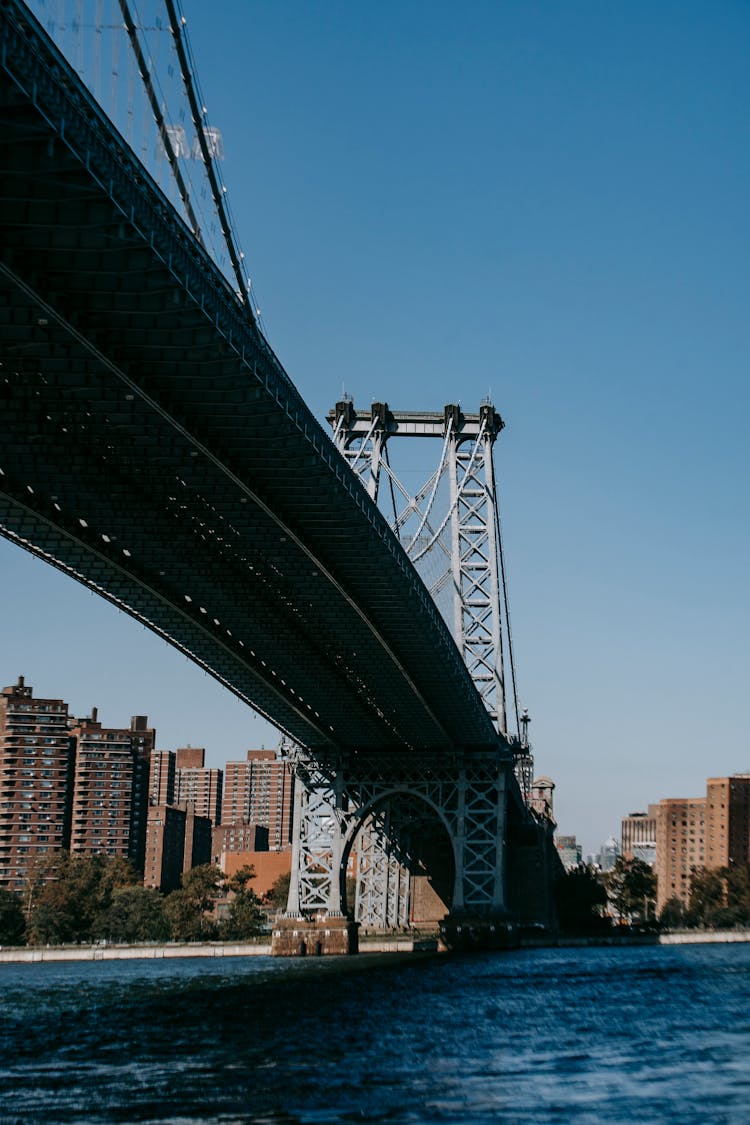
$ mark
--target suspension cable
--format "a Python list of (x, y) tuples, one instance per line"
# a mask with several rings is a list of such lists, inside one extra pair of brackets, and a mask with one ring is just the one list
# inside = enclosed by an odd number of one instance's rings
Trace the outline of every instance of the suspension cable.
[(242, 263), (242, 256), (236, 245), (224, 197), (225, 189), (219, 183), (205, 134), (202, 112), (196, 96), (195, 70), (186, 36), (182, 33), (185, 21), (183, 16), (178, 16), (174, 0), (164, 0), (179, 62), (184, 85), (196, 131), (196, 135), (224, 238), (238, 285), (238, 295), (248, 314), (251, 323), (257, 328), (256, 314), (249, 299), (250, 283)]
[[(453, 513), (457, 509), (459, 502), (462, 498), (465, 485), (468, 476), (468, 472), (464, 477), (459, 487), (454, 501), (450, 506), (446, 515), (432, 538), (418, 554), (414, 556), (409, 556), (413, 564), (419, 561), (427, 551), (431, 549), (437, 539), (442, 533)], [(470, 465), (474, 461), (486, 428), (486, 421), (483, 417), (479, 432), (470, 457)], [(416, 540), (412, 540), (411, 548)]]
[(398, 523), (398, 515), (396, 507), (394, 484), (394, 475), (391, 469), (390, 464), (387, 442), (384, 442), (383, 455), (388, 472), (387, 473), (389, 481), (390, 490), (394, 519), (393, 528), (399, 541), (401, 541), (400, 529)]
[(427, 506), (420, 522), (407, 549), (407, 554), (410, 554), (429, 516), (435, 497), (440, 479), (444, 470), (446, 461), (446, 457), (453, 425), (453, 418), (451, 415), (448, 420), (442, 448), (440, 461), (437, 472), (434, 477), (434, 482)]
[(508, 587), (502, 538), (500, 518), (496, 484), (493, 471), (493, 504), (494, 508), (497, 548), (500, 565), (501, 579), (503, 591), (503, 599), (508, 645), (508, 650), (516, 725), (519, 741), (521, 737), (521, 731), (517, 685), (509, 605)]
[(156, 96), (148, 65), (142, 50), (137, 31), (127, 0), (118, 0), (124, 23), (145, 89), (149, 104), (157, 126), (168, 161), (177, 185), (178, 191), (196, 239), (203, 245), (203, 241), (198, 220), (193, 210), (188, 191), (178, 164), (177, 156), (167, 129), (163, 113)]

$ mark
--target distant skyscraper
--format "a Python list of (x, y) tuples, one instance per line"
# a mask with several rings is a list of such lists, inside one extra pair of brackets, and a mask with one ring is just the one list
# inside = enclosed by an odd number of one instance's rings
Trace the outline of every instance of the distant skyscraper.
[(611, 871), (615, 866), (615, 864), (620, 854), (619, 844), (615, 838), (612, 836), (605, 841), (600, 850), (598, 860), (598, 865), (603, 872)]
[(582, 864), (582, 846), (578, 844), (575, 836), (566, 836), (563, 835), (556, 837), (555, 842), (561, 862), (566, 870), (571, 870)]
[(130, 728), (103, 728), (98, 719), (97, 710), (93, 709), (91, 717), (82, 719), (70, 731), (75, 747), (75, 764), (70, 849), (73, 854), (101, 854), (129, 859), (138, 871), (143, 871), (150, 760), (156, 732), (148, 726), (147, 716), (133, 716)]
[(639, 859), (653, 866), (655, 862), (656, 848), (656, 827), (658, 806), (649, 804), (647, 812), (637, 812), (630, 814), (622, 819), (621, 828), (621, 848), (623, 857), (627, 860)]
[(243, 762), (227, 762), (222, 810), (222, 824), (256, 824), (266, 826), (269, 832), (269, 848), (274, 851), (291, 845), (293, 793), (293, 776), (288, 764), (278, 757), (274, 751), (252, 750), (247, 752), (247, 760)]
[(33, 699), (33, 688), (25, 685), (23, 676), (19, 676), (18, 684), (2, 689), (0, 696), (0, 886), (17, 891), (23, 887), (29, 863), (41, 854), (69, 846), (70, 830), (70, 806), (69, 801), (73, 756), (68, 728), (68, 704), (59, 699)]

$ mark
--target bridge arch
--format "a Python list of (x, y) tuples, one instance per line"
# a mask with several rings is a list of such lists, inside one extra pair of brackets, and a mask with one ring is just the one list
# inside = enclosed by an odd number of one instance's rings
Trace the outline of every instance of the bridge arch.
[[(455, 832), (444, 810), (431, 798), (404, 785), (393, 785), (364, 803), (353, 815), (343, 833), (340, 874), (342, 912), (351, 916), (365, 929), (392, 929), (423, 925), (436, 925), (452, 908), (455, 891), (455, 876), (458, 864)], [(352, 855), (357, 856), (352, 878), (348, 875)]]

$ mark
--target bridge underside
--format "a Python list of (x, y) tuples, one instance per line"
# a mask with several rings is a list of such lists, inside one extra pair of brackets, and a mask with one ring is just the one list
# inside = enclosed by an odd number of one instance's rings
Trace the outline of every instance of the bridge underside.
[[(296, 910), (340, 911), (341, 860), (365, 814), (389, 799), (395, 786), (433, 808), (452, 848), (452, 909), (487, 916), (506, 909), (503, 847), (530, 821), (513, 776), (511, 751), (494, 726), (442, 618), (384, 518), (310, 412), (243, 305), (78, 80), (16, 0), (0, 3), (0, 464), (0, 534), (58, 567), (154, 630), (267, 717), (308, 752), (308, 796), (323, 793), (328, 811), (320, 822), (336, 830), (315, 858), (315, 825), (298, 835)], [(330, 876), (316, 901), (315, 878), (322, 863)], [(390, 839), (399, 844), (397, 816)]]
[(502, 747), (443, 621), (387, 525), (310, 412), (236, 296), (73, 74), (11, 1), (2, 8), (0, 235), (0, 533), (58, 566), (164, 636), (300, 743), (323, 756), (345, 751)]

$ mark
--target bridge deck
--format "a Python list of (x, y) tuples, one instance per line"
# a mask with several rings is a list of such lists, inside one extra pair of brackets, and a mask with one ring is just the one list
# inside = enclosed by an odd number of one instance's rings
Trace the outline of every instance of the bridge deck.
[(0, 5), (1, 46), (0, 309), (0, 532), (60, 567), (156, 630), (295, 738), (312, 749), (488, 747), (499, 741), (448, 630), (394, 537), (222, 277), (67, 65), (15, 0)]

